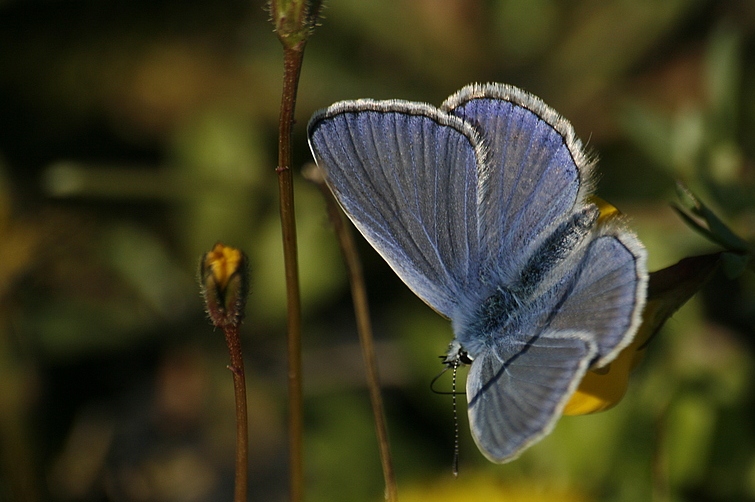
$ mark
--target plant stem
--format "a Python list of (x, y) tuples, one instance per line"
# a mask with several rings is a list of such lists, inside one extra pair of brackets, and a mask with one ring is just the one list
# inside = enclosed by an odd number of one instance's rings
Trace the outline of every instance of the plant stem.
[(288, 315), (287, 334), (289, 409), (288, 425), (289, 429), (290, 495), (293, 502), (303, 501), (303, 410), (301, 364), (301, 312), (293, 186), (293, 180), (291, 170), (291, 139), (297, 90), (303, 55), (304, 43), (291, 47), (284, 47), (284, 75), (279, 127), (279, 160), (277, 169), (279, 190), (280, 215), (281, 219), (287, 295), (287, 311)]
[(235, 397), (237, 433), (236, 440), (236, 457), (235, 480), (234, 502), (247, 502), (248, 470), (248, 433), (247, 410), (244, 364), (237, 324), (229, 324), (223, 328), (229, 350), (231, 363), (228, 367), (231, 371), (233, 376)]
[(361, 263), (352, 232), (340, 208), (320, 175), (308, 171), (305, 175), (320, 188), (325, 198), (329, 217), (334, 227), (342, 254), (347, 267), (360, 341), (375, 424), (382, 467), (384, 476), (386, 501), (394, 502), (398, 501), (398, 490), (393, 468), (381, 390), (370, 319), (369, 306)]

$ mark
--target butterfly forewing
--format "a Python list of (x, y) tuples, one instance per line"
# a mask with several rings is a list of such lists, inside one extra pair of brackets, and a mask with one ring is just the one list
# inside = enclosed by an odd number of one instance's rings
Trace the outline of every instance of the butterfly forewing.
[(581, 207), (583, 194), (588, 186), (590, 166), (570, 125), (553, 110), (537, 98), (511, 86), (489, 84), (484, 86), (474, 85), (466, 87), (447, 100), (443, 107), (472, 124), (478, 129), (487, 147), (487, 167), (480, 179), (480, 233), (483, 258), (510, 279), (524, 263), (530, 253), (558, 222)]
[(410, 288), (436, 311), (450, 318), (459, 296), (476, 276), (479, 261), (477, 227), (477, 179), (479, 168), (479, 149), (475, 131), (462, 121), (428, 106), (396, 101), (380, 102), (362, 100), (337, 104), (316, 115), (309, 123), (310, 144), (319, 166), (324, 169), (327, 181), (342, 207), (361, 232)]

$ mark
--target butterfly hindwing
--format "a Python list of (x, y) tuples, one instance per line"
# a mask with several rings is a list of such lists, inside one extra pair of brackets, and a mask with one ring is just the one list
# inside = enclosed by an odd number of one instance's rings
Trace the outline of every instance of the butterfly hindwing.
[(475, 355), (467, 382), (470, 423), (477, 444), (489, 459), (498, 463), (513, 460), (523, 449), (537, 441), (549, 432), (587, 369), (610, 362), (632, 339), (640, 323), (647, 280), (644, 250), (633, 235), (618, 228), (597, 228), (594, 234), (569, 257), (547, 272), (544, 282), (548, 289), (527, 304), (531, 310), (523, 328), (500, 333), (493, 343), (488, 343)]
[(577, 329), (590, 333), (598, 347), (596, 366), (602, 366), (611, 361), (621, 349), (630, 343), (641, 321), (641, 314), (644, 307), (647, 283), (646, 252), (634, 235), (624, 230), (608, 227), (600, 232), (588, 245), (580, 263), (575, 266), (576, 276), (559, 294), (561, 299), (550, 323), (551, 328), (562, 330)]
[(492, 461), (500, 463), (513, 460), (526, 448), (550, 432), (568, 399), (585, 373), (596, 350), (594, 342), (585, 334), (578, 332), (562, 332), (549, 330), (537, 337), (526, 340), (509, 341), (485, 352), (473, 361), (467, 380), (467, 396), (469, 404), (470, 427), (476, 443), (485, 456)]

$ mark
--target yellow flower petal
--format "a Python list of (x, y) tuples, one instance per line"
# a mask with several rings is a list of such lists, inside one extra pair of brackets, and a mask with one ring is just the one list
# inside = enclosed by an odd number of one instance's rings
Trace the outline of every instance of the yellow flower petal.
[(204, 267), (205, 273), (210, 272), (215, 283), (218, 288), (225, 290), (232, 275), (238, 271), (243, 259), (243, 255), (241, 251), (235, 248), (223, 245), (222, 243), (217, 243), (212, 250), (205, 255), (204, 260)]
[(616, 405), (623, 397), (627, 389), (630, 371), (636, 365), (644, 350), (638, 351), (642, 341), (640, 337), (636, 337), (633, 343), (620, 352), (616, 359), (606, 367), (588, 371), (574, 394), (565, 407), (563, 415), (580, 415), (594, 413), (607, 410)]

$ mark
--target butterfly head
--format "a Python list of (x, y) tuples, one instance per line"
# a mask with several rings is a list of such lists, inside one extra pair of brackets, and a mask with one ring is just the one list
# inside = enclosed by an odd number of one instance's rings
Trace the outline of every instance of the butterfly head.
[(471, 365), (473, 361), (473, 357), (465, 350), (459, 342), (455, 339), (450, 343), (448, 351), (442, 362), (449, 368), (455, 368), (464, 365)]

